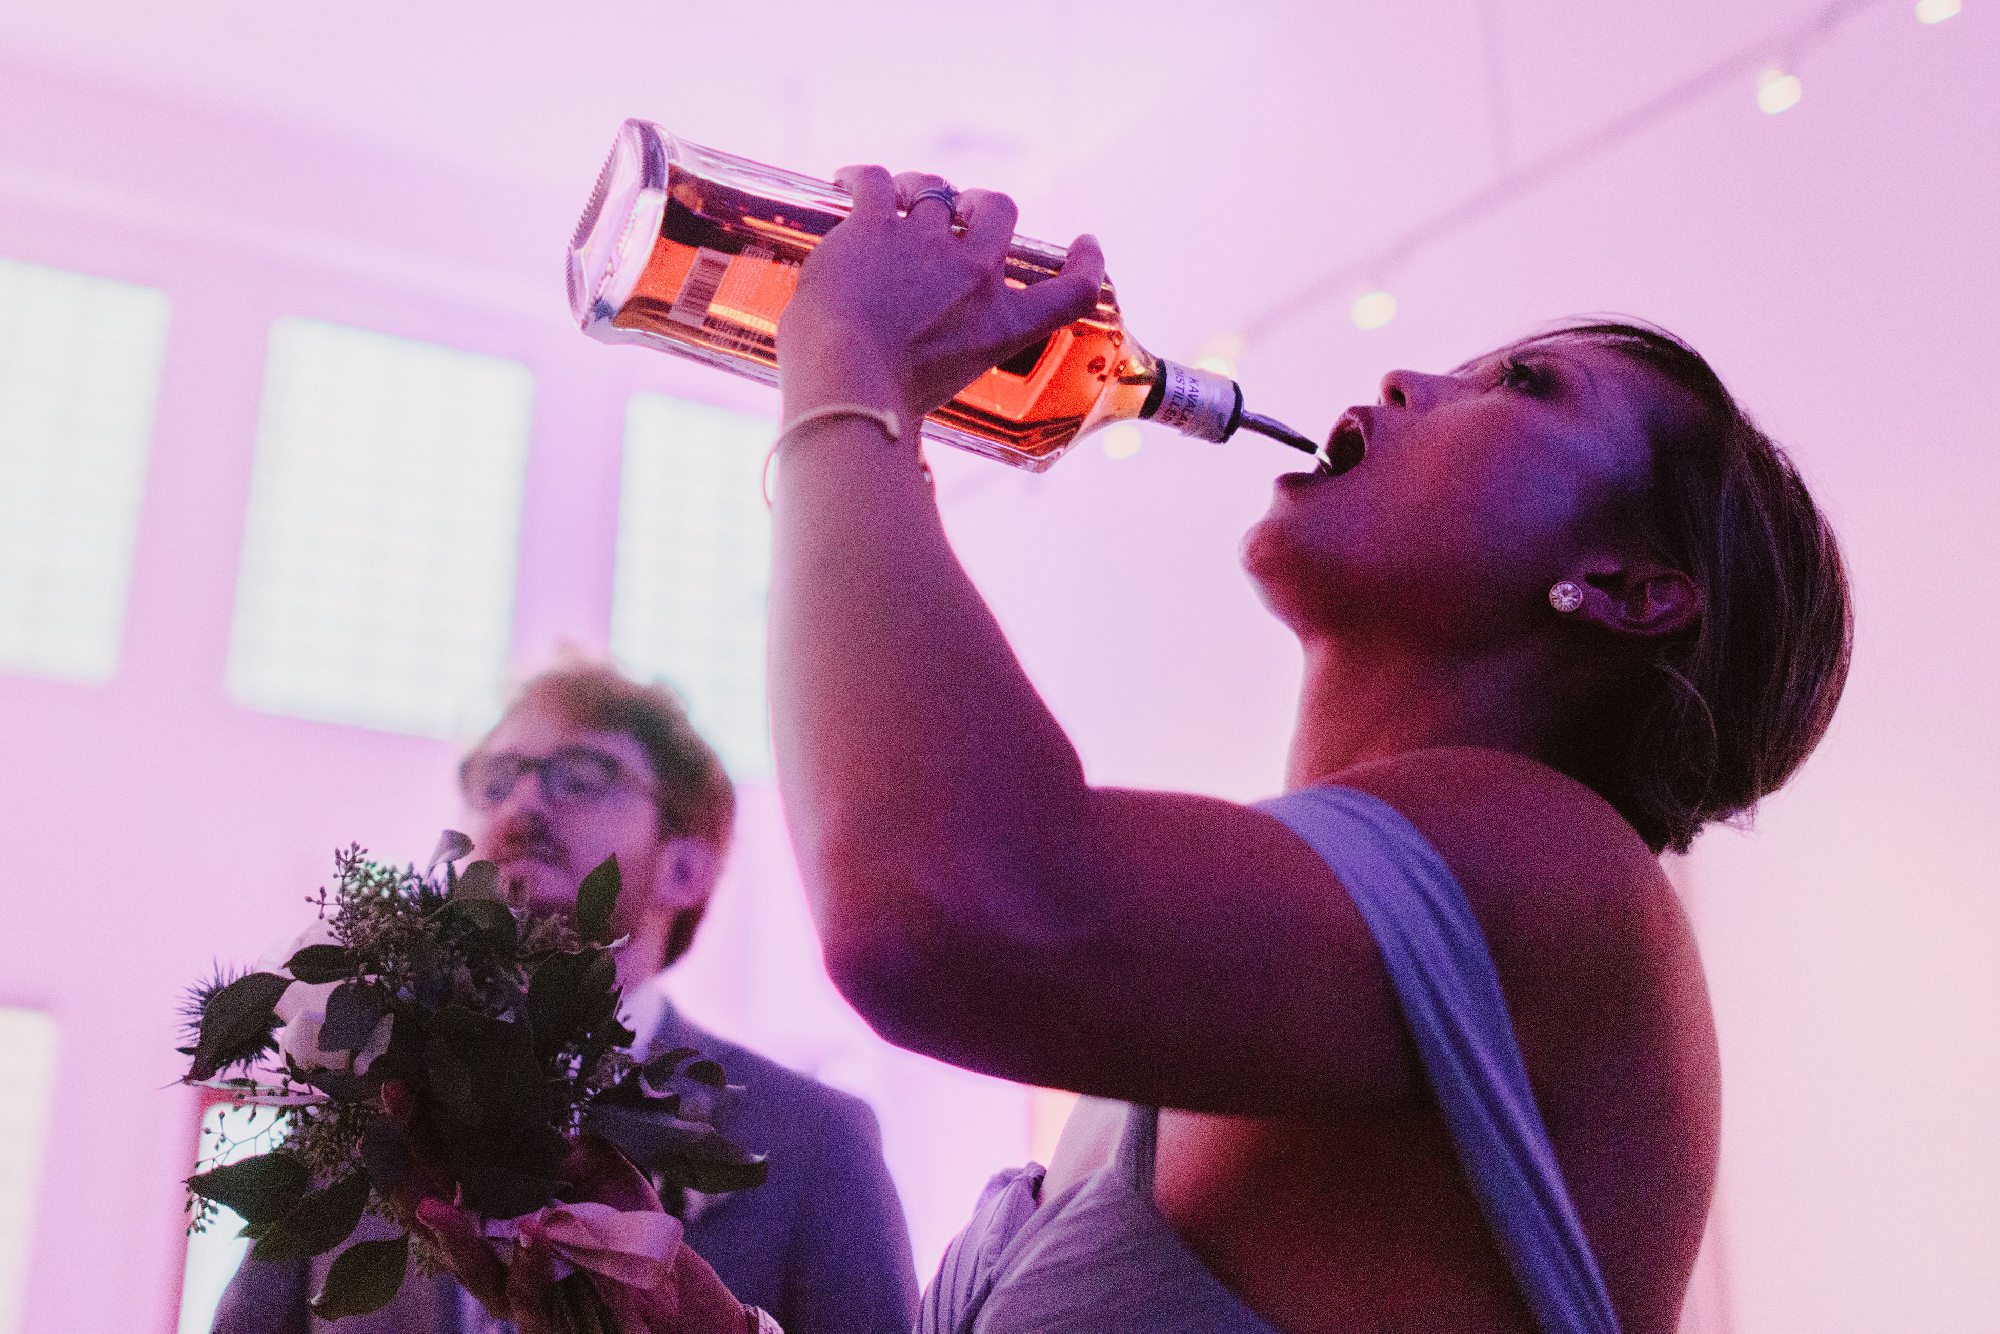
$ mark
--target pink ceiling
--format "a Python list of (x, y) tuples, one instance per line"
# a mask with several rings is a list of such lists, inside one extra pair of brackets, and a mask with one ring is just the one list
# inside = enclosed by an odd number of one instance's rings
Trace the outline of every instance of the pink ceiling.
[(1482, 182), (1509, 152), (1516, 161), (1582, 130), (1754, 36), (1791, 25), (1810, 5), (1703, 0), (1658, 9), (1428, 0), (1391, 7), (1294, 3), (1072, 5), (1058, 0), (954, 4), (916, 3), (726, 5), (358, 0), (305, 8), (223, 0), (162, 5), (73, 0), (0, 6), (0, 60), (69, 72), (310, 132), (355, 147), (448, 164), (570, 200), (582, 191), (618, 120), (632, 114), (657, 119), (694, 138), (822, 173), (849, 159), (920, 165), (1010, 189), (1024, 200), (1027, 226), (1061, 238), (1087, 226), (1126, 246), (1129, 272), (1164, 209), (1219, 246), (1249, 196), (1289, 244), (1314, 247), (1308, 257), (1264, 246), (1253, 263), (1161, 256), (1178, 270), (1221, 264), (1227, 283), (1203, 283), (1189, 316), (1220, 325), (1281, 294), (1308, 261), (1342, 259)]

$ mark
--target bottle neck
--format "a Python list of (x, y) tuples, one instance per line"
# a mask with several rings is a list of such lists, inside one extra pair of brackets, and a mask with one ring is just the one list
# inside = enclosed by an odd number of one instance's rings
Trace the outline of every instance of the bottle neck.
[(1243, 420), (1243, 397), (1240, 387), (1228, 377), (1161, 358), (1157, 359), (1158, 374), (1138, 415), (1143, 420), (1150, 420), (1191, 437), (1215, 443), (1227, 441)]

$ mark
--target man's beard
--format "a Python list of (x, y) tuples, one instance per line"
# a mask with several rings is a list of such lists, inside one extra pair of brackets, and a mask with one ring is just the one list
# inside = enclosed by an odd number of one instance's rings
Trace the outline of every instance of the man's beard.
[(516, 911), (545, 916), (573, 917), (578, 886), (575, 876), (567, 870), (537, 859), (522, 859), (501, 868), (500, 882), (507, 904)]

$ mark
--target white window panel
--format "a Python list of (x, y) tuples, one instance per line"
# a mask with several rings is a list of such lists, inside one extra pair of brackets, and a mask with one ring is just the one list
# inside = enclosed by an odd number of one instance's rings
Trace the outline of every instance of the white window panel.
[[(217, 1214), (202, 1231), (188, 1236), (183, 1276), (179, 1334), (208, 1334), (223, 1293), (248, 1251), (251, 1243), (240, 1235), (245, 1220), (228, 1208), (218, 1206)], [(208, 1107), (201, 1118), (196, 1171), (206, 1171), (278, 1148), (285, 1128), (284, 1112), (271, 1108), (217, 1103)]]
[(523, 474), (530, 429), (532, 377), (518, 362), (312, 321), (287, 319), (273, 326), (229, 660), (229, 685), (239, 701), (261, 710), (420, 735), (453, 736), (468, 731), (497, 711), (509, 643)]
[(765, 602), (769, 581), (769, 516), (762, 499), (760, 472), (776, 426), (771, 419), (643, 393), (630, 402), (626, 425), (611, 630), (611, 649), (626, 670), (642, 678), (661, 677), (684, 694), (692, 721), (721, 755), (732, 776), (740, 780), (768, 776), (771, 768), (764, 671)]
[(0, 1334), (13, 1334), (20, 1326), (46, 1131), (56, 1070), (57, 1034), (54, 1018), (42, 1011), (0, 1007), (0, 1051), (6, 1054), (0, 1069)]
[(158, 290), (0, 259), (0, 669), (94, 682), (106, 681), (116, 672), (129, 573), (168, 320), (168, 299)]

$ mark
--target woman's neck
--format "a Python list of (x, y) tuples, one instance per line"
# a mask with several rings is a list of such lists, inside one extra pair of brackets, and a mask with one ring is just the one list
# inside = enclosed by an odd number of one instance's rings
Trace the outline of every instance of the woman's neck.
[(1456, 746), (1485, 747), (1548, 760), (1557, 728), (1544, 664), (1530, 647), (1450, 659), (1427, 655), (1343, 651), (1339, 644), (1321, 641), (1307, 644), (1305, 671), (1286, 775), (1288, 790), (1311, 785), (1375, 760), (1416, 750)]

